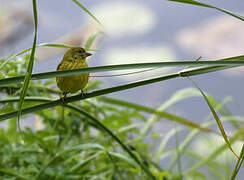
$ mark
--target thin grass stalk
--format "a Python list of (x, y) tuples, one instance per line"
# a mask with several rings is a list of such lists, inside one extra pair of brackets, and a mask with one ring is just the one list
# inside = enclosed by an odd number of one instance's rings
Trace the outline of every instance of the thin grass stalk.
[[(49, 72), (32, 74), (31, 77), (32, 80), (37, 80), (50, 78), (71, 75), (88, 73), (101, 72), (113, 71), (120, 70), (127, 70), (131, 69), (150, 68), (160, 67), (193, 66), (203, 66), (205, 67), (195, 68), (190, 68), (182, 70), (177, 73), (179, 77), (185, 77), (202, 74), (206, 73), (213, 72), (244, 65), (244, 56), (238, 56), (236, 57), (228, 58), (215, 61), (189, 61), (167, 62), (163, 62), (143, 63), (129, 64), (111, 65), (94, 67), (90, 67), (86, 68), (70, 70), (58, 71), (53, 71)], [(8, 84), (21, 82), (23, 81), (25, 76), (15, 76), (17, 77), (5, 78), (0, 80), (0, 85), (6, 85)]]

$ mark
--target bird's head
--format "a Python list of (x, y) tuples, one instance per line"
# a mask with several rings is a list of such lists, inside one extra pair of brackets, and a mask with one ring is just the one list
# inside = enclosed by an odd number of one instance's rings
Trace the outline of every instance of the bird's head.
[(93, 55), (89, 53), (84, 50), (83, 48), (79, 47), (74, 47), (70, 48), (66, 53), (65, 52), (64, 59), (81, 60), (86, 60), (86, 57)]

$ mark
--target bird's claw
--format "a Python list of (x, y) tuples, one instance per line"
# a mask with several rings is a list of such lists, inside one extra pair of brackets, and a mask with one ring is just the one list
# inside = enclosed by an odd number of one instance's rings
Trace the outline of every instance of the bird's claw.
[(66, 97), (67, 99), (67, 93), (63, 93), (63, 95), (64, 96), (60, 97), (60, 99), (64, 104), (65, 102)]
[(82, 97), (86, 97), (87, 96), (87, 92), (86, 94), (82, 89), (80, 94)]

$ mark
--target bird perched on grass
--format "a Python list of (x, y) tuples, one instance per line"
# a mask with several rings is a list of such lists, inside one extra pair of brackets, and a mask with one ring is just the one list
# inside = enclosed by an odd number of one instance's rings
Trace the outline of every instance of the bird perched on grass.
[[(84, 68), (88, 67), (88, 66), (86, 62), (86, 58), (91, 55), (93, 55), (87, 52), (82, 48), (80, 47), (74, 47), (72, 48), (71, 48), (65, 53), (61, 62), (58, 66), (57, 69), (58, 71), (63, 70), (68, 70)], [(88, 82), (89, 77), (89, 73), (85, 73), (87, 74), (81, 74), (66, 76), (56, 77), (56, 81), (59, 88), (63, 93), (64, 97), (62, 99), (66, 98), (67, 93), (74, 93), (78, 91), (79, 90), (81, 90), (81, 94), (84, 95), (83, 92), (84, 87), (85, 87)]]

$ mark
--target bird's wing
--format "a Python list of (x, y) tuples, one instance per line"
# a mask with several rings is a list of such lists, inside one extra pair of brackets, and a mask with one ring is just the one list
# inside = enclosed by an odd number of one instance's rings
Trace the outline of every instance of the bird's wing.
[(61, 61), (57, 67), (57, 70), (59, 70), (61, 65), (66, 61), (70, 61), (72, 60), (68, 59), (64, 61), (64, 60)]

